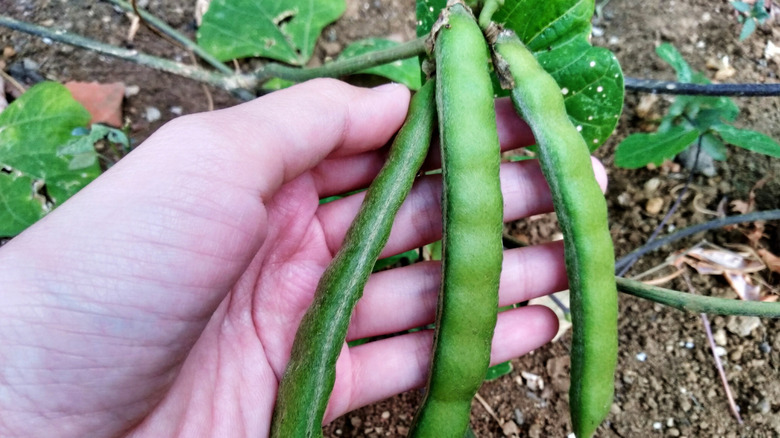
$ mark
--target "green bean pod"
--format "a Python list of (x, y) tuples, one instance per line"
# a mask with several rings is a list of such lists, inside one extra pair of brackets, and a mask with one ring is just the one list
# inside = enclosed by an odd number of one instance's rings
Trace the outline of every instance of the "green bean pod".
[(345, 340), (352, 313), (380, 253), (387, 241), (396, 214), (407, 195), (426, 156), (435, 122), (435, 84), (431, 79), (412, 98), (407, 118), (392, 144), (386, 163), (369, 188), (359, 211), (347, 232), (342, 246), (320, 279), (313, 302), (305, 314), (297, 331), (288, 364), (278, 390), (276, 405), (272, 421), (271, 436), (281, 438), (322, 436), (322, 422), (329, 398), (335, 382), (335, 365)]
[(500, 153), (494, 107), (494, 97), (489, 70), (489, 51), (481, 31), (470, 11), (463, 4), (455, 3), (445, 9), (435, 42), (436, 79), (443, 176), (443, 197), (442, 288), (439, 296), (431, 366), (424, 398), (410, 429), (410, 437), (463, 437), (469, 422), (471, 401), (484, 379), (489, 365), (492, 339), (497, 316), (498, 290), (502, 261), (503, 204), (499, 176)]
[(614, 251), (608, 227), (606, 201), (595, 178), (587, 145), (567, 115), (561, 90), (551, 75), (546, 72), (533, 55), (511, 31), (503, 31), (498, 36), (494, 48), (494, 64), (504, 78), (514, 82), (511, 95), (515, 108), (531, 127), (539, 147), (539, 160), (550, 189), (564, 238), (566, 268), (569, 280), (573, 334), (571, 357), (570, 409), (574, 432), (577, 437), (590, 437), (610, 411), (614, 388), (614, 375), (617, 358), (617, 291), (614, 276)]

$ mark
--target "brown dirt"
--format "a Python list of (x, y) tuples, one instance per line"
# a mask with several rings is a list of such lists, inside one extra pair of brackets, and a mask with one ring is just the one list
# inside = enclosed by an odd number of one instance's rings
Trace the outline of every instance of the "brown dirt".
[[(730, 414), (724, 391), (715, 369), (700, 317), (624, 295), (620, 299), (620, 354), (612, 413), (596, 434), (601, 437), (683, 436), (780, 437), (780, 326), (776, 321), (762, 320), (751, 332), (739, 334), (738, 325), (749, 321), (726, 317), (711, 317), (712, 328), (725, 351), (724, 368), (745, 424), (739, 426)], [(603, 33), (592, 41), (615, 51), (627, 76), (672, 80), (674, 72), (654, 55), (655, 45), (671, 41), (695, 69), (714, 75), (707, 67), (727, 58), (736, 71), (730, 82), (776, 82), (779, 64), (763, 58), (767, 41), (780, 41), (780, 28), (765, 24), (747, 41), (738, 42), (739, 26), (726, 0), (657, 1), (625, 0), (609, 2), (595, 24)], [(56, 44), (43, 44), (38, 38), (0, 28), (0, 47), (12, 46), (17, 53), (4, 61), (9, 65), (27, 58), (40, 64), (39, 73), (48, 79), (117, 82), (140, 86), (140, 93), (125, 100), (125, 114), (133, 141), (137, 144), (175, 115), (172, 110), (179, 106), (184, 114), (208, 110), (206, 91), (200, 84), (129, 63)], [(480, 403), (473, 402), (472, 426), (478, 437), (504, 436), (563, 437), (569, 434), (567, 398), (570, 337), (565, 337), (513, 362), (514, 372), (484, 385), (479, 394), (496, 414), (494, 420)], [(614, 137), (598, 152), (610, 171), (609, 203), (613, 236), (618, 257), (642, 245), (674, 200), (673, 189), (683, 183), (687, 175), (674, 166), (625, 172), (611, 166), (615, 145), (629, 133), (645, 129), (648, 123), (635, 109), (646, 96), (628, 92), (624, 113)], [(780, 161), (731, 148), (728, 162), (717, 164), (718, 174), (711, 178), (695, 176), (692, 189), (668, 223), (666, 231), (709, 220), (709, 211), (735, 200), (749, 200), (752, 189), (766, 176), (765, 183), (754, 191), (756, 210), (780, 208)], [(106, 3), (83, 0), (0, 0), (0, 10), (15, 18), (71, 30), (108, 43), (133, 47), (149, 53), (187, 61), (189, 55), (142, 28), (131, 45), (125, 41), (129, 18)], [(414, 33), (414, 0), (351, 0), (344, 18), (326, 30), (313, 62), (323, 62), (353, 40), (371, 36), (410, 40)], [(344, 415), (325, 428), (326, 436), (404, 436), (419, 398), (419, 391), (412, 391)], [(777, 98), (737, 98), (742, 112), (737, 124), (780, 138), (780, 115)], [(704, 233), (643, 258), (631, 272), (637, 274), (661, 263), (673, 251), (686, 248), (704, 239), (718, 244), (745, 243), (750, 227)], [(189, 36), (194, 34), (193, 1), (149, 1), (149, 10)], [(511, 224), (507, 230), (534, 243), (548, 239), (555, 233), (554, 217)], [(699, 293), (733, 297), (726, 282), (718, 277), (701, 277), (692, 272), (692, 283)], [(776, 254), (780, 252), (780, 233), (776, 223), (766, 224), (762, 244)], [(218, 109), (238, 102), (223, 91), (208, 89)], [(544, 383), (544, 389), (530, 389), (520, 372), (538, 374)], [(159, 121), (149, 122), (143, 117), (147, 107), (156, 107), (163, 115)], [(660, 213), (647, 212), (649, 199), (659, 197), (664, 206)], [(652, 109), (661, 114), (670, 99), (662, 96)], [(777, 290), (779, 278), (763, 273), (761, 277)], [(678, 278), (666, 285), (684, 291), (687, 285)]]

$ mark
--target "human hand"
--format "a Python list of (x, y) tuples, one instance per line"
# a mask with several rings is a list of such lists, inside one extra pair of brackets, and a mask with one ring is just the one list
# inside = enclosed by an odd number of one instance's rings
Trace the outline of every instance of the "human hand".
[[(183, 117), (170, 123), (80, 193), (0, 249), (0, 275), (4, 285), (0, 309), (0, 436), (267, 436), (278, 382), (284, 371), (298, 323), (310, 302), (320, 276), (335, 253), (363, 197), (359, 194), (319, 206), (318, 199), (367, 186), (382, 165), (384, 146), (402, 123), (408, 104), (408, 90), (394, 84), (377, 90), (358, 89), (333, 80), (316, 80), (225, 110)], [(419, 331), (343, 350), (337, 365), (336, 381), (326, 416), (326, 422), (358, 407), (425, 384), (432, 332)], [(398, 332), (433, 322), (439, 283), (438, 262), (427, 262), (373, 274), (355, 311), (347, 340)], [(560, 242), (505, 252), (500, 305), (520, 302), (567, 287)], [(440, 180), (433, 176), (420, 179), (399, 213), (383, 257), (418, 247), (441, 237)], [(517, 357), (549, 341), (556, 332), (557, 320), (549, 309), (532, 306), (501, 313), (493, 340), (493, 363)], [(504, 163), (501, 172), (506, 221), (552, 210), (549, 192), (536, 162)], [(532, 142), (530, 131), (515, 115), (508, 100), (496, 103), (502, 149), (512, 149)], [(595, 166), (601, 182), (606, 181), (602, 167)]]

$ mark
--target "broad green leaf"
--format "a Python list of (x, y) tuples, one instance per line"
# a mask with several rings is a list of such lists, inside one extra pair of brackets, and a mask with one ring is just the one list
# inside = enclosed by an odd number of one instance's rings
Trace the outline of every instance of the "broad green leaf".
[(689, 83), (693, 82), (693, 73), (688, 63), (684, 59), (677, 49), (671, 44), (667, 43), (663, 43), (656, 48), (656, 52), (660, 58), (672, 66), (676, 73), (678, 82)]
[(651, 163), (658, 165), (662, 164), (664, 160), (672, 158), (685, 149), (699, 136), (698, 130), (677, 126), (664, 133), (638, 134), (632, 134), (619, 144), (615, 153), (615, 166), (632, 169), (639, 168)]
[(418, 37), (427, 35), (432, 29), (433, 25), (438, 18), (441, 11), (446, 5), (447, 0), (417, 0), (416, 5), (416, 10), (417, 24), (416, 29)]
[(715, 160), (720, 161), (725, 161), (727, 158), (727, 150), (725, 144), (713, 134), (708, 132), (702, 136), (702, 141), (701, 145), (704, 152)]
[(267, 92), (276, 91), (286, 88), (296, 84), (296, 82), (278, 78), (273, 78), (263, 83), (262, 89)]
[[(403, 84), (409, 88), (415, 90), (419, 89), (421, 85), (420, 69), (418, 61), (412, 58), (401, 60), (397, 60), (391, 63), (371, 68), (360, 72), (382, 76)], [(339, 57), (341, 59), (349, 58), (376, 51), (390, 48), (399, 44), (397, 42), (379, 38), (369, 38), (352, 43), (343, 50)]]
[(400, 263), (404, 265), (408, 265), (414, 263), (419, 260), (419, 252), (416, 248), (397, 255), (392, 256), (377, 260), (374, 266), (373, 271), (375, 272), (380, 271), (396, 264)]
[(487, 381), (489, 381), (497, 379), (512, 372), (513, 368), (510, 360), (505, 362), (499, 363), (488, 368), (485, 379)]
[(87, 152), (72, 154), (62, 151), (63, 146), (74, 140), (73, 131), (86, 125), (91, 117), (83, 106), (73, 99), (69, 91), (59, 83), (45, 82), (33, 87), (10, 105), (0, 115), (0, 169), (0, 211), (0, 235), (7, 236), (17, 234), (47, 212), (49, 207), (40, 192), (43, 188), (51, 201), (56, 205), (67, 199), (100, 174), (100, 168), (96, 162), (86, 163), (85, 157), (75, 158)]
[(748, 38), (756, 29), (757, 25), (756, 20), (752, 18), (748, 18), (744, 23), (739, 36), (739, 41), (742, 41)]
[(748, 3), (740, 1), (730, 1), (731, 4), (737, 11), (745, 13), (749, 13), (751, 9), (751, 7)]
[(522, 41), (532, 50), (542, 66), (555, 78), (564, 94), (564, 99), (569, 117), (578, 128), (592, 151), (601, 145), (612, 134), (622, 110), (624, 92), (623, 75), (616, 57), (607, 49), (591, 46), (589, 39), (591, 28), (590, 21), (594, 11), (594, 0), (556, 0), (546, 1), (524, 0), (506, 0), (504, 6), (494, 14), (493, 19), (516, 32)]
[(722, 124), (713, 126), (713, 128), (725, 142), (755, 152), (778, 158), (780, 158), (780, 144), (770, 137), (762, 133), (755, 131), (736, 128), (730, 125)]
[(198, 44), (222, 61), (246, 57), (264, 57), (274, 59), (295, 65), (304, 65), (312, 55), (316, 41), (324, 27), (339, 18), (346, 9), (346, 1), (340, 0), (213, 0), (203, 18), (202, 24), (197, 34)]
[(0, 171), (0, 236), (14, 236), (18, 234), (30, 225), (44, 216), (48, 211), (46, 199), (37, 193), (34, 186), (35, 180), (29, 176), (17, 171)]

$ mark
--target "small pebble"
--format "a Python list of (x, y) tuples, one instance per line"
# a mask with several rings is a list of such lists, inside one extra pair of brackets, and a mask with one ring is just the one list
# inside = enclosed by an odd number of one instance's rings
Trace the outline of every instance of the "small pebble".
[(170, 112), (178, 116), (182, 114), (183, 112), (183, 108), (180, 106), (174, 106), (170, 108)]
[(718, 329), (713, 335), (713, 338), (716, 344), (721, 346), (725, 346), (727, 343), (727, 336), (725, 330), (721, 328), (722, 329)]
[(684, 345), (686, 349), (693, 349), (695, 346), (695, 344), (691, 341), (686, 341)]
[(659, 178), (650, 178), (644, 185), (644, 191), (649, 195), (655, 193), (658, 189), (660, 187), (661, 181)]
[(652, 426), (654, 430), (661, 430), (663, 426), (661, 422), (654, 422)]
[(521, 375), (525, 382), (527, 387), (533, 391), (540, 390), (544, 390), (544, 383), (543, 379), (539, 376), (535, 374), (523, 371), (522, 370)]
[(140, 87), (137, 85), (128, 85), (125, 87), (124, 96), (127, 98), (137, 95), (140, 91)]
[(161, 118), (161, 114), (160, 110), (155, 107), (146, 107), (145, 114), (145, 119), (149, 122), (153, 122), (157, 121)]
[(760, 342), (759, 348), (762, 353), (767, 354), (771, 352), (772, 348), (767, 342), (762, 342), (761, 344)]
[(513, 421), (519, 425), (523, 425), (524, 423), (524, 417), (523, 412), (519, 409), (515, 408), (513, 412), (514, 414)]
[(389, 411), (383, 411), (381, 415), (381, 418), (387, 420), (385, 419), (389, 419), (391, 414), (390, 413)]
[(714, 349), (715, 354), (719, 357), (722, 357), (726, 355), (727, 353), (726, 349), (720, 346), (716, 346), (715, 351)]
[(645, 362), (647, 359), (647, 354), (643, 352), (641, 352), (636, 355), (636, 359), (641, 362)]
[(646, 211), (650, 214), (654, 215), (659, 213), (663, 207), (664, 203), (664, 199), (659, 197), (655, 197), (648, 200), (645, 207)]
[(757, 410), (762, 414), (768, 414), (771, 410), (771, 405), (767, 399), (763, 398), (756, 406)]

